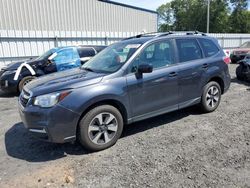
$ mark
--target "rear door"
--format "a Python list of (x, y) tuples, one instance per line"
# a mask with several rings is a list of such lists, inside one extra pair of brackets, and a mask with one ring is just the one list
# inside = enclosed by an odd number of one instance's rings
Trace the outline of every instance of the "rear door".
[(208, 63), (204, 62), (203, 55), (203, 53), (196, 38), (187, 38), (183, 39), (176, 39), (176, 46), (178, 51), (179, 71), (178, 83), (180, 88), (179, 93), (180, 98), (179, 103), (179, 107), (181, 108), (187, 106), (196, 102), (200, 99), (204, 82), (202, 80), (205, 73), (209, 65)]

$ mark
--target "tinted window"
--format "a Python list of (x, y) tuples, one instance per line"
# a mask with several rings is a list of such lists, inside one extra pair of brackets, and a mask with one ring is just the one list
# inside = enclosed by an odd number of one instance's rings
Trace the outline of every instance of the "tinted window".
[(85, 57), (91, 57), (95, 56), (95, 52), (93, 48), (78, 48), (78, 51), (80, 58)]
[(209, 57), (214, 55), (218, 53), (219, 51), (218, 47), (214, 44), (215, 43), (208, 39), (198, 39), (201, 44), (202, 47), (206, 57)]
[(202, 57), (202, 53), (200, 48), (196, 39), (176, 39), (177, 46), (178, 50), (179, 58), (180, 62), (184, 62), (194, 60), (203, 58)]
[(144, 49), (141, 53), (135, 60), (132, 65), (131, 70), (131, 72), (135, 72), (139, 64), (152, 64), (153, 66), (153, 68), (157, 68), (169, 66), (169, 65), (174, 64), (173, 51), (173, 49), (170, 41), (162, 41), (150, 45)]

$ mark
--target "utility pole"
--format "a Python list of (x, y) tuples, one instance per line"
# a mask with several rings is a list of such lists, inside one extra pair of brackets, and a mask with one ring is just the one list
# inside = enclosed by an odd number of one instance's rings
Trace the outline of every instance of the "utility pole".
[(206, 0), (208, 1), (207, 10), (207, 33), (209, 33), (209, 28), (210, 22), (209, 24), (210, 20), (210, 0)]

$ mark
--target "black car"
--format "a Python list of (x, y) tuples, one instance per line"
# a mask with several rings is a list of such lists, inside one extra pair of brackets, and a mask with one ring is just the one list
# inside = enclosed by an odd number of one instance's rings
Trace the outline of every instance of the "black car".
[(247, 54), (250, 53), (250, 41), (243, 43), (239, 48), (235, 49), (232, 51), (230, 56), (232, 63), (237, 63), (241, 60), (244, 59)]
[(84, 64), (82, 67), (42, 77), (31, 82), (25, 86), (19, 98), (19, 112), (25, 127), (32, 133), (44, 140), (58, 143), (69, 142), (77, 139), (86, 148), (93, 151), (101, 150), (114, 145), (122, 133), (124, 124), (128, 124), (190, 106), (199, 104), (205, 112), (212, 112), (219, 106), (222, 96), (229, 88), (231, 79), (229, 74), (228, 65), (230, 58), (226, 56), (215, 38), (195, 33), (182, 34), (160, 33), (139, 35), (116, 43), (108, 47)]
[(41, 76), (48, 74), (78, 67), (82, 65), (92, 57), (105, 48), (107, 46), (74, 46), (70, 47), (60, 47), (51, 49), (39, 57), (37, 58), (26, 61), (16, 62), (10, 64), (6, 67), (1, 69), (0, 74), (0, 89), (4, 91), (13, 92), (21, 92), (23, 86), (35, 78)]
[(236, 70), (236, 74), (238, 79), (242, 81), (250, 81), (250, 53), (248, 53), (243, 60), (239, 61), (239, 65)]

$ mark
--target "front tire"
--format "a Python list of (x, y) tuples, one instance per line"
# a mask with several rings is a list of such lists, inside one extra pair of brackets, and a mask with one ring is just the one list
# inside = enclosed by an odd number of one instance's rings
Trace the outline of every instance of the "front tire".
[(208, 83), (207, 83), (204, 88), (201, 100), (201, 107), (203, 111), (209, 113), (207, 112), (211, 112), (215, 110), (216, 110), (220, 103), (221, 97), (221, 88), (219, 84), (216, 82), (212, 81)]
[(116, 143), (120, 136), (121, 136), (123, 128), (123, 119), (121, 114), (118, 109), (112, 106), (108, 105), (102, 105), (94, 108), (87, 112), (81, 120), (79, 124), (78, 135), (78, 139), (82, 146), (88, 150), (93, 151), (98, 151), (103, 150), (112, 146)]
[(19, 82), (18, 86), (18, 90), (21, 94), (21, 92), (24, 86), (36, 78), (37, 77), (31, 76), (27, 76), (25, 77)]

